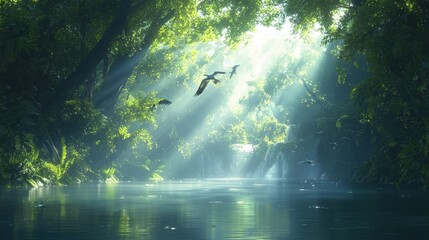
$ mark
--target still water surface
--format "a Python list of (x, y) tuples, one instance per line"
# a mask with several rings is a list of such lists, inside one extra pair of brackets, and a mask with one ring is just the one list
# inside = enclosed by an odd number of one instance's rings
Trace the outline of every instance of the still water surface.
[(266, 239), (429, 239), (429, 196), (427, 192), (419, 191), (405, 191), (381, 189), (359, 189), (326, 182), (312, 182), (290, 183), (282, 181), (263, 181), (236, 179), (213, 180), (200, 181), (194, 180), (148, 183), (132, 183), (81, 185), (32, 189), (0, 189), (0, 223), (1, 239), (146, 239)]

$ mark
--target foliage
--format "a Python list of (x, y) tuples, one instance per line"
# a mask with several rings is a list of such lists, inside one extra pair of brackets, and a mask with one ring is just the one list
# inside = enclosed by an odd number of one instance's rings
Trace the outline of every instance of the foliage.
[(102, 180), (105, 182), (111, 183), (113, 182), (117, 182), (117, 180), (115, 176), (116, 169), (113, 167), (108, 167), (110, 168), (103, 169), (102, 172)]
[[(207, 142), (239, 142), (265, 146), (286, 139), (286, 124), (301, 123), (303, 119), (313, 119), (317, 130), (329, 130), (330, 134), (322, 137), (326, 156), (338, 156), (354, 153), (368, 142), (372, 145), (372, 154), (357, 177), (358, 181), (407, 183), (429, 185), (429, 173), (428, 50), (426, 42), (429, 37), (428, 23), (429, 4), (424, 0), (334, 0), (312, 1), (290, 0), (221, 1), (213, 0), (196, 1), (152, 0), (39, 1), (18, 0), (14, 1), (0, 1), (0, 110), (0, 167), (0, 183), (6, 186), (52, 184), (113, 179), (117, 176), (124, 176), (125, 170), (137, 166), (133, 176), (161, 179), (166, 160), (161, 158), (166, 152), (165, 148), (176, 149), (184, 159), (189, 157)], [(215, 56), (208, 53), (213, 50), (213, 45), (202, 46), (201, 42), (221, 40), (220, 50), (236, 46), (245, 38), (245, 34), (260, 24), (280, 27), (287, 20), (291, 22), (296, 32), (309, 35), (315, 27), (324, 33), (324, 44), (334, 44), (332, 51), (341, 59), (368, 69), (369, 75), (351, 76), (350, 68), (342, 66), (328, 66), (339, 71), (334, 83), (315, 78), (310, 70), (319, 56), (309, 50), (303, 53), (283, 52), (276, 60), (280, 63), (266, 77), (252, 81), (249, 94), (240, 100), (245, 109), (234, 111), (229, 121), (215, 121), (219, 117), (208, 114), (211, 105), (192, 118), (177, 119), (182, 122), (208, 119), (207, 135), (203, 138), (188, 135), (187, 130), (173, 126), (169, 128), (157, 117), (156, 107), (163, 93), (175, 93), (176, 88), (189, 86), (194, 75), (202, 75)], [(339, 143), (338, 139), (352, 137), (353, 141), (341, 143), (343, 152), (327, 150), (331, 143)], [(169, 133), (166, 137), (155, 139), (149, 130), (158, 129)], [(299, 102), (298, 109), (289, 109), (286, 103)], [(165, 88), (153, 87), (161, 81), (170, 83)], [(358, 109), (347, 99), (350, 91)], [(218, 111), (223, 118), (228, 108)], [(231, 96), (232, 92), (223, 92), (223, 97)]]
[(25, 186), (31, 186), (36, 187), (50, 182), (39, 173), (43, 166), (42, 167), (43, 160), (40, 159), (39, 152), (34, 143), (32, 135), (28, 134), (23, 136), (15, 136), (13, 140), (16, 149), (10, 153), (3, 154), (0, 163), (0, 180), (1, 186), (9, 186), (17, 184)]
[(340, 35), (346, 42), (340, 54), (346, 58), (351, 57), (355, 53), (362, 53), (367, 60), (372, 76), (354, 90), (353, 95), (361, 110), (362, 120), (374, 130), (373, 142), (377, 146), (372, 161), (367, 163), (374, 170), (365, 174), (375, 181), (411, 184), (427, 184), (427, 173), (423, 170), (428, 163), (427, 152), (427, 137), (428, 129), (426, 124), (428, 115), (427, 94), (428, 70), (423, 63), (429, 56), (429, 52), (423, 43), (429, 34), (428, 28), (421, 27), (427, 20), (428, 4), (423, 1), (384, 1), (377, 4), (369, 2), (358, 11), (348, 12), (348, 18), (354, 18), (354, 24), (348, 23), (347, 27), (343, 23), (340, 28)]
[[(259, 13), (264, 7), (260, 1), (159, 1), (104, 1), (23, 1), (0, 1), (1, 54), (5, 60), (0, 63), (1, 99), (2, 126), (0, 136), (5, 159), (1, 161), (3, 181), (7, 186), (20, 179), (30, 179), (46, 183), (51, 182), (88, 180), (92, 178), (109, 179), (120, 172), (111, 170), (114, 163), (119, 170), (126, 161), (122, 157), (126, 148), (131, 147), (133, 156), (126, 156), (138, 164), (151, 169), (149, 176), (159, 179), (162, 163), (139, 163), (144, 156), (137, 149), (149, 150), (155, 146), (145, 124), (156, 126), (153, 107), (159, 100), (154, 92), (136, 91), (131, 89), (148, 76), (156, 82), (163, 70), (181, 69), (180, 74), (188, 71), (177, 60), (172, 64), (165, 64), (173, 57), (172, 53), (183, 48), (184, 44), (224, 37), (232, 44), (238, 42), (242, 34), (257, 25)], [(32, 135), (30, 147), (15, 146), (6, 139), (19, 138)], [(117, 67), (120, 63), (127, 67), (123, 70)], [(33, 173), (40, 172), (45, 177), (38, 177)], [(223, 9), (222, 14), (217, 14), (216, 9)]]

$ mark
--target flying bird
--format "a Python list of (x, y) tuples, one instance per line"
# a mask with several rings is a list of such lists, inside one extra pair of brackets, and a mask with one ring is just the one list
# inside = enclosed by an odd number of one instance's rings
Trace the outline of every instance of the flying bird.
[(154, 108), (158, 105), (168, 105), (172, 104), (172, 102), (166, 99), (162, 99), (160, 100), (156, 103), (152, 105), (151, 110), (156, 109)]
[(308, 159), (298, 162), (302, 164), (307, 164), (313, 166), (317, 163), (316, 162), (315, 160), (311, 160)]
[(230, 80), (235, 73), (236, 75), (236, 72), (237, 68), (241, 65), (236, 65), (232, 67), (232, 71), (230, 73)]
[(172, 104), (172, 102), (166, 99), (162, 99), (157, 103), (160, 105), (168, 105)]
[(213, 73), (209, 75), (207, 74), (203, 75), (206, 76), (201, 82), (199, 87), (196, 92), (195, 95), (196, 96), (200, 95), (204, 90), (210, 81), (212, 81), (216, 84), (220, 82), (221, 81), (217, 79), (214, 77), (218, 74), (224, 74), (227, 72), (218, 71), (216, 71)]

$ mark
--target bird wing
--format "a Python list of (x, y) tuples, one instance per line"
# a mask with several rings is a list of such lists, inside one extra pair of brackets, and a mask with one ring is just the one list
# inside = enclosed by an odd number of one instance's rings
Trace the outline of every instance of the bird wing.
[(227, 72), (220, 71), (216, 71), (211, 75), (215, 76), (217, 74), (224, 74)]
[(195, 96), (197, 96), (201, 94), (204, 90), (208, 84), (209, 80), (210, 79), (205, 78), (205, 80), (204, 78), (200, 84), (199, 89), (198, 87), (196, 94), (195, 92)]

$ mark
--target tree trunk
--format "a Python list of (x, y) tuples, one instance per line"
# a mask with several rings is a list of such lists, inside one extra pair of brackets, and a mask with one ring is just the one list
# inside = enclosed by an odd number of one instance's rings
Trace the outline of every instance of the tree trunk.
[(126, 83), (133, 72), (135, 67), (139, 64), (146, 55), (150, 47), (153, 43), (161, 27), (174, 17), (175, 12), (173, 9), (163, 17), (159, 16), (152, 22), (146, 34), (141, 47), (140, 50), (130, 57), (123, 55), (117, 58), (110, 68), (106, 75), (98, 93), (94, 99), (94, 102), (98, 108), (103, 109), (105, 114), (109, 115), (113, 114), (113, 110), (118, 100), (121, 91), (126, 84)]
[(131, 12), (131, 0), (123, 0), (120, 6), (118, 14), (105, 31), (100, 39), (91, 51), (82, 59), (80, 63), (68, 77), (60, 83), (55, 92), (50, 98), (44, 108), (44, 112), (50, 112), (60, 107), (69, 99), (72, 94), (87, 78), (94, 70), (100, 61), (105, 57), (110, 46), (115, 37), (121, 33), (125, 27), (127, 19)]

